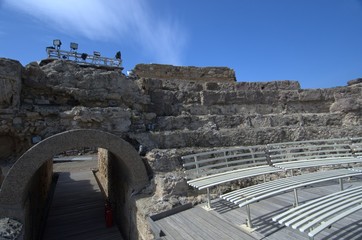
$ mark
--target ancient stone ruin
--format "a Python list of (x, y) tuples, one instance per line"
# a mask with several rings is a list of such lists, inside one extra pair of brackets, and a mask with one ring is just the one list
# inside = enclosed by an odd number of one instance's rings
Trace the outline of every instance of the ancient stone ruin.
[[(131, 209), (133, 214), (121, 228), (127, 229), (127, 239), (153, 239), (146, 219), (149, 216), (189, 202), (196, 204), (204, 200), (204, 196), (197, 194), (187, 186), (182, 167), (181, 155), (232, 146), (243, 146), (300, 140), (362, 136), (362, 79), (350, 80), (346, 86), (324, 89), (302, 89), (297, 81), (249, 82), (236, 82), (234, 70), (223, 67), (198, 68), (151, 64), (138, 64), (129, 77), (114, 69), (80, 66), (72, 62), (57, 60), (47, 62), (31, 63), (24, 67), (16, 60), (0, 59), (0, 157), (4, 180), (0, 192), (0, 217), (16, 219), (23, 225), (23, 239), (33, 239), (26, 235), (30, 228), (37, 227), (41, 218), (36, 218), (38, 222), (29, 223), (26, 212), (40, 217), (43, 209), (30, 204), (36, 198), (38, 203), (44, 202), (51, 182), (52, 155), (72, 147), (98, 147), (100, 159), (99, 166), (101, 179), (105, 189), (112, 189), (109, 195), (124, 206), (116, 213), (121, 222), (125, 209)], [(29, 200), (26, 193), (30, 191), (38, 193)], [(7, 170), (15, 163), (13, 170)], [(215, 189), (220, 192), (226, 189)], [(111, 174), (116, 180), (109, 178)]]

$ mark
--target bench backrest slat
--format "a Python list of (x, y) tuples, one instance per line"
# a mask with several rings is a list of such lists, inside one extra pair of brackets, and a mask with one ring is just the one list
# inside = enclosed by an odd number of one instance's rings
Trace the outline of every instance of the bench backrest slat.
[(340, 139), (333, 139), (319, 140), (291, 142), (272, 144), (267, 144), (268, 152), (269, 156), (272, 163), (275, 163), (291, 161), (309, 160), (316, 159), (331, 158), (354, 157), (350, 146), (352, 140), (345, 138)]
[(360, 138), (351, 138), (351, 142), (352, 142), (351, 146), (353, 154), (356, 157), (362, 157), (362, 137), (358, 137)]
[(217, 172), (220, 172), (237, 169), (264, 165), (268, 165), (265, 151), (266, 151), (265, 146), (254, 146), (252, 147), (242, 147), (219, 150), (183, 156), (182, 159), (184, 162), (183, 167), (185, 168), (185, 172), (189, 178), (193, 178)]
[[(254, 161), (259, 159), (260, 161), (260, 158), (256, 158), (254, 157), (250, 158), (251, 154), (247, 154), (243, 153), (245, 154), (227, 155), (225, 155), (220, 157), (216, 157), (212, 158), (212, 157), (205, 159), (200, 160), (194, 159), (194, 161), (192, 162), (184, 163), (184, 167), (192, 166), (196, 164), (196, 163), (200, 165), (205, 164), (212, 163), (220, 160), (224, 160), (230, 163), (234, 162), (236, 160), (243, 159), (250, 159)], [(265, 155), (264, 151), (263, 154)], [(233, 160), (234, 158), (235, 160)], [(265, 157), (264, 158), (265, 160)]]
[(264, 145), (245, 147), (235, 147), (200, 153), (192, 154), (181, 157), (184, 163), (185, 172), (189, 178), (194, 178), (219, 172), (266, 165), (270, 165), (281, 162), (302, 161), (306, 161), (316, 159), (341, 158), (350, 158), (355, 157), (362, 158), (362, 136), (355, 138), (326, 139), (318, 140), (313, 140), (290, 142), (276, 143)]

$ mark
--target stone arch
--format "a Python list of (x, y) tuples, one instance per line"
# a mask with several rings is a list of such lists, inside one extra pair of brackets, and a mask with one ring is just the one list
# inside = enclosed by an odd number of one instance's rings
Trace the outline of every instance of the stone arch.
[(13, 217), (19, 220), (24, 219), (24, 202), (26, 197), (28, 184), (32, 177), (36, 172), (47, 160), (52, 159), (54, 155), (73, 148), (92, 147), (98, 147), (107, 149), (118, 158), (128, 175), (126, 177), (129, 188), (135, 193), (145, 187), (149, 182), (145, 166), (136, 150), (127, 142), (115, 135), (103, 131), (86, 129), (79, 129), (64, 132), (57, 134), (43, 140), (29, 149), (18, 159), (10, 170), (3, 183), (0, 193), (0, 217)]

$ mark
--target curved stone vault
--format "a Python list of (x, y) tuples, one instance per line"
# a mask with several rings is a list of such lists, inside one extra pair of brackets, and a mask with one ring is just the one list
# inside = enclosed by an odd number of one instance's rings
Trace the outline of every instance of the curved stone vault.
[(110, 152), (115, 155), (117, 160), (126, 168), (124, 172), (129, 174), (126, 178), (129, 188), (135, 191), (139, 191), (148, 184), (148, 178), (146, 170), (142, 160), (135, 149), (127, 142), (120, 138), (112, 134), (97, 130), (81, 129), (63, 132), (45, 139), (32, 147), (19, 158), (10, 170), (3, 183), (0, 193), (0, 216), (5, 216), (18, 218), (22, 219), (25, 213), (22, 212), (24, 208), (24, 202), (26, 197), (28, 184), (32, 177), (36, 172), (47, 160), (52, 159), (54, 155), (70, 149), (86, 147), (98, 147), (106, 149)]

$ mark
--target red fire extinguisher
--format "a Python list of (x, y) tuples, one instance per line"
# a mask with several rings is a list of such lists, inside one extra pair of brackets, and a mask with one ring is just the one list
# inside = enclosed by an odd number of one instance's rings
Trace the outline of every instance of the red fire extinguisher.
[(107, 228), (112, 227), (113, 223), (113, 215), (111, 205), (109, 201), (106, 201), (105, 206), (105, 218), (106, 226)]

